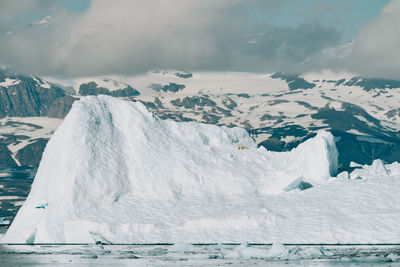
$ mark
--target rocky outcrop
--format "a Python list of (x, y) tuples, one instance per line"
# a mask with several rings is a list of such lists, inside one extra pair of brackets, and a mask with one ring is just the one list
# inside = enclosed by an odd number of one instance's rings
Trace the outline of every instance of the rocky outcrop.
[(189, 72), (176, 72), (175, 75), (180, 78), (187, 79), (193, 77), (193, 74)]
[(203, 96), (195, 96), (191, 97), (185, 97), (182, 99), (180, 98), (173, 100), (170, 101), (171, 104), (177, 107), (183, 107), (186, 109), (192, 109), (196, 107), (196, 106), (201, 107), (207, 106), (214, 107), (216, 106), (216, 103), (208, 98)]
[(110, 90), (106, 88), (98, 86), (97, 82), (92, 81), (90, 82), (81, 84), (79, 88), (79, 94), (83, 96), (92, 95), (101, 95), (99, 94), (109, 95), (115, 97), (125, 97), (136, 96), (140, 94), (137, 90), (128, 85), (124, 88), (115, 90)]
[(47, 111), (46, 116), (50, 117), (63, 118), (67, 115), (72, 106), (73, 102), (77, 99), (73, 97), (68, 95), (63, 96), (65, 97), (58, 98), (54, 100), (52, 104)]
[(11, 153), (8, 149), (6, 145), (2, 144), (0, 144), (0, 168), (7, 168), (16, 167), (17, 165), (13, 158), (11, 157)]
[(35, 166), (39, 165), (44, 149), (48, 141), (48, 139), (42, 138), (38, 138), (40, 139), (36, 139), (33, 143), (27, 145), (21, 149), (17, 152), (16, 157), (22, 166)]
[[(0, 117), (13, 116), (27, 117), (36, 116), (63, 117), (67, 114), (75, 98), (70, 96), (62, 89), (58, 87), (52, 86), (45, 88), (36, 80), (31, 77), (23, 76), (8, 76), (7, 78), (18, 81), (7, 86), (0, 86)], [(7, 79), (3, 77), (3, 81)]]
[(182, 84), (170, 83), (168, 84), (163, 86), (160, 84), (153, 84), (149, 87), (157, 91), (171, 92), (175, 93), (184, 89), (185, 87), (186, 86)]
[(365, 91), (369, 91), (373, 89), (387, 89), (400, 88), (400, 81), (398, 80), (383, 79), (377, 78), (371, 78), (353, 77), (352, 79), (345, 83), (345, 85), (350, 86), (358, 86), (362, 87)]
[(310, 89), (315, 87), (316, 85), (307, 81), (303, 78), (298, 75), (295, 74), (279, 73), (278, 72), (271, 75), (271, 78), (279, 78), (287, 82), (288, 86), (291, 91), (293, 90), (302, 89)]

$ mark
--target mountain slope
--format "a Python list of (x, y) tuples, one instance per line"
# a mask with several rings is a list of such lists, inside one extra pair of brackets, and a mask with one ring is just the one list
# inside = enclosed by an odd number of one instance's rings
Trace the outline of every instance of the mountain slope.
[(68, 113), (75, 98), (66, 93), (63, 89), (44, 81), (37, 77), (5, 73), (7, 72), (0, 70), (0, 118), (8, 116), (30, 117), (37, 116), (59, 117), (63, 117)]

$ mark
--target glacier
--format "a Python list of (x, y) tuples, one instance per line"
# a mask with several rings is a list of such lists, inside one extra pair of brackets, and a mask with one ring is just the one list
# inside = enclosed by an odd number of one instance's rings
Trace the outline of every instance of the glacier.
[[(351, 173), (338, 173), (338, 155), (333, 134), (322, 131), (289, 152), (273, 152), (257, 146), (246, 130), (238, 127), (233, 128), (190, 122), (177, 122), (160, 119), (149, 111), (139, 102), (130, 102), (102, 95), (83, 98), (74, 103), (70, 112), (47, 144), (30, 193), (1, 242), (8, 243), (172, 243), (180, 242), (193, 243), (235, 242), (275, 243), (400, 243), (400, 202), (397, 189), (400, 185), (400, 164), (385, 165), (379, 159), (371, 166), (360, 166)], [(299, 190), (302, 183), (312, 184), (313, 188), (303, 191)]]

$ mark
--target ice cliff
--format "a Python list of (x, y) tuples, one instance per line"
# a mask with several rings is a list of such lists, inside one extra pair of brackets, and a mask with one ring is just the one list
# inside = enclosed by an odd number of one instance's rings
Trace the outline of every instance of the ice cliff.
[[(2, 243), (89, 243), (97, 241), (113, 243), (200, 242), (310, 242), (399, 241), (399, 235), (392, 232), (400, 220), (398, 194), (388, 186), (382, 199), (381, 194), (382, 186), (371, 179), (330, 178), (337, 172), (337, 152), (333, 136), (327, 132), (321, 132), (314, 138), (310, 139), (289, 152), (272, 152), (257, 146), (244, 129), (221, 127), (191, 122), (178, 122), (162, 120), (152, 114), (140, 103), (127, 102), (106, 96), (84, 98), (74, 104), (72, 109), (47, 145), (29, 196), (3, 239)], [(398, 182), (399, 172), (388, 169), (382, 163), (382, 168), (386, 170), (384, 178)], [(304, 181), (315, 187), (305, 191), (297, 190)], [(378, 224), (377, 218), (380, 214), (385, 216), (382, 224)], [(367, 232), (372, 224), (375, 233)]]

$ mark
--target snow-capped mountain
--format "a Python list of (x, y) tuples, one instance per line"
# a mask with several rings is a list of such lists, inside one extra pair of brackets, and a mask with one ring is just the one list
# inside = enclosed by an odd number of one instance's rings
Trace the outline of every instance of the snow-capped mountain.
[[(66, 80), (62, 80), (49, 77), (41, 79), (36, 77), (2, 73), (0, 79), (0, 116), (33, 116), (64, 117), (70, 108), (73, 101), (87, 95), (105, 94), (133, 101), (140, 101), (150, 110), (161, 118), (179, 121), (195, 121), (211, 124), (242, 127), (247, 129), (256, 142), (270, 150), (281, 151), (289, 150), (304, 140), (314, 136), (317, 131), (323, 129), (331, 130), (338, 140), (337, 145), (340, 152), (339, 160), (342, 167), (348, 167), (350, 160), (370, 164), (373, 159), (380, 158), (390, 162), (400, 159), (400, 109), (397, 104), (400, 97), (400, 81), (380, 79), (366, 79), (345, 73), (337, 74), (328, 72), (294, 75), (283, 73), (265, 73), (209, 72), (157, 71), (135, 76), (90, 77)], [(14, 142), (4, 138), (4, 134), (0, 130), (3, 145), (15, 147), (15, 143), (22, 140), (16, 137)], [(18, 151), (12, 150), (10, 154), (15, 156)]]
[(64, 117), (68, 112), (75, 98), (63, 89), (56, 85), (48, 82), (38, 77), (9, 73), (3, 70), (0, 70), (0, 117), (17, 117), (15, 116), (24, 117), (44, 116), (53, 117)]

